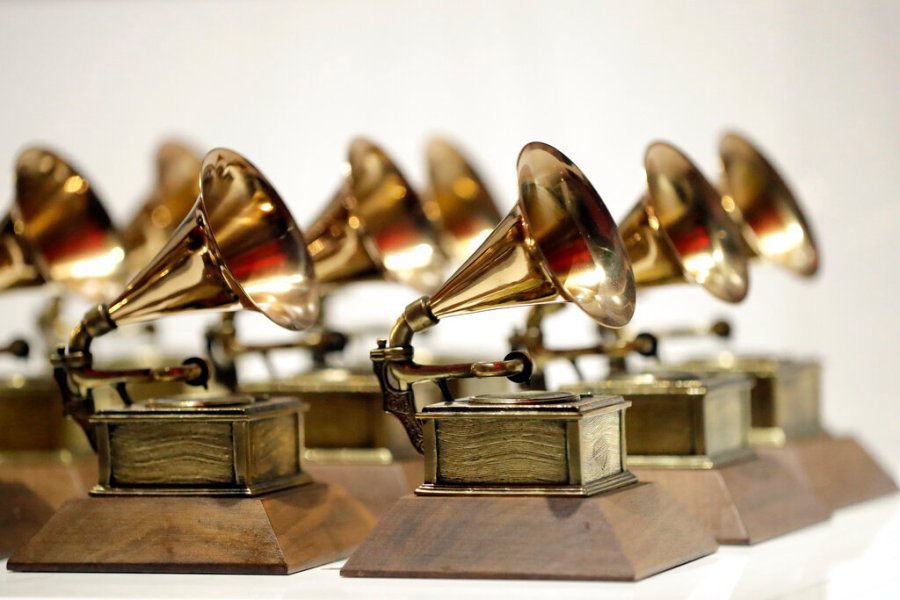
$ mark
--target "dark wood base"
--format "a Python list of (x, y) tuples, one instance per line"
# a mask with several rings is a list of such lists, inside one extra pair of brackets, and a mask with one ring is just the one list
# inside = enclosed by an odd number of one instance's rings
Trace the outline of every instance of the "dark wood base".
[(311, 474), (315, 480), (341, 486), (354, 498), (360, 502), (377, 520), (400, 498), (413, 492), (423, 482), (424, 462), (421, 457), (402, 460), (396, 460), (388, 464), (356, 464), (341, 462), (305, 462), (305, 470)]
[(787, 465), (797, 465), (808, 480), (816, 496), (832, 510), (898, 492), (897, 485), (888, 474), (862, 446), (853, 437), (822, 435), (814, 437), (791, 440), (783, 447), (760, 447), (756, 450), (761, 454), (780, 461)]
[(642, 483), (590, 497), (460, 496), (406, 496), (395, 504), (364, 543), (354, 552), (341, 571), (343, 576), (597, 580), (638, 580), (714, 552), (718, 546), (690, 515), (658, 485)]
[(0, 464), (0, 558), (6, 558), (34, 535), (54, 513), (68, 500), (86, 496), (97, 478), (97, 464), (94, 455), (64, 461), (57, 452), (32, 453), (25, 457)]
[(754, 544), (829, 519), (830, 511), (814, 494), (807, 482), (793, 470), (784, 466), (782, 462), (767, 456), (759, 456), (722, 467), (709, 469), (632, 468), (640, 480), (658, 482), (691, 512), (707, 529), (720, 544)]
[(64, 505), (31, 540), (14, 553), (7, 565), (10, 570), (30, 571), (283, 574), (287, 574), (321, 565), (347, 556), (365, 537), (374, 525), (374, 520), (361, 505), (336, 486), (314, 483), (256, 497), (232, 498), (193, 496), (122, 496), (94, 497), (71, 501)]

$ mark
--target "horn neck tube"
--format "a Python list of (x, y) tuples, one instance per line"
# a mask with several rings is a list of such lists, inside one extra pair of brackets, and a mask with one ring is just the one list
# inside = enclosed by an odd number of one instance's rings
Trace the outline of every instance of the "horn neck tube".
[(131, 401), (126, 389), (126, 384), (182, 381), (189, 385), (206, 387), (209, 376), (208, 368), (202, 359), (190, 358), (180, 366), (142, 369), (100, 370), (94, 368), (92, 355), (90, 350), (93, 340), (116, 329), (118, 324), (111, 318), (107, 305), (99, 304), (87, 312), (72, 332), (68, 346), (59, 346), (51, 361), (54, 371), (54, 378), (59, 386), (64, 400), (64, 412), (72, 417), (84, 431), (92, 445), (96, 450), (96, 438), (89, 421), (95, 411), (93, 389), (102, 386), (113, 386), (124, 402), (130, 406)]
[(445, 400), (452, 403), (453, 399), (446, 382), (451, 379), (498, 377), (506, 377), (514, 382), (523, 383), (530, 378), (532, 367), (529, 357), (521, 352), (510, 353), (503, 361), (429, 365), (418, 364), (414, 360), (413, 335), (436, 325), (439, 321), (431, 311), (429, 298), (423, 297), (408, 305), (392, 329), (388, 340), (378, 339), (378, 348), (370, 353), (374, 371), (383, 393), (385, 411), (394, 415), (403, 425), (412, 444), (419, 453), (424, 453), (424, 436), (421, 423), (416, 417), (416, 408), (413, 384), (424, 381), (434, 382), (440, 389)]

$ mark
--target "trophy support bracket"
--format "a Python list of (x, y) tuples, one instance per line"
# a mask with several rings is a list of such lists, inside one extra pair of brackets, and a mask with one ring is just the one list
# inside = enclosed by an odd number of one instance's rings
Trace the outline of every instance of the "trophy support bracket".
[(361, 542), (374, 525), (374, 518), (340, 487), (319, 483), (313, 483), (255, 497), (147, 496), (120, 496), (94, 497), (70, 501), (62, 507), (30, 541), (16, 551), (7, 564), (9, 570), (24, 571), (191, 573), (260, 574), (287, 574), (319, 566), (345, 557)]
[(831, 512), (815, 495), (806, 480), (797, 472), (798, 466), (789, 467), (782, 461), (766, 456), (760, 456), (709, 469), (631, 468), (639, 480), (655, 482), (665, 489), (678, 501), (722, 544), (754, 544), (827, 520)]
[(67, 451), (0, 453), (0, 554), (0, 558), (9, 556), (36, 533), (67, 500), (86, 496), (96, 476), (97, 462), (93, 455), (73, 456)]
[(715, 552), (717, 545), (682, 507), (657, 484), (638, 483), (606, 493), (584, 497), (489, 496), (410, 496), (400, 499), (381, 521), (367, 540), (352, 554), (340, 574), (352, 577), (410, 577), (593, 580), (638, 580)]
[(833, 510), (898, 492), (897, 484), (857, 440), (848, 436), (832, 436), (828, 434), (821, 434), (816, 436), (788, 439), (783, 446), (759, 446), (756, 451), (762, 456), (776, 460), (788, 466), (797, 466), (808, 481), (814, 493), (829, 509)]

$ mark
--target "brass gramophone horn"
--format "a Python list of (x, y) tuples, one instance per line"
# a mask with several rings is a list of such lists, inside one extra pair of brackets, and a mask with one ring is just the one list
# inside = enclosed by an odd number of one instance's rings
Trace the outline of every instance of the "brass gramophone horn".
[(32, 251), (40, 273), (48, 280), (59, 282), (74, 291), (95, 299), (103, 299), (112, 294), (122, 273), (124, 253), (120, 237), (90, 184), (80, 173), (59, 156), (47, 150), (33, 148), (21, 152), (16, 165), (16, 190), (11, 215), (15, 233), (21, 236)]
[(748, 285), (747, 259), (739, 231), (722, 206), (720, 194), (682, 152), (670, 144), (658, 142), (650, 145), (645, 154), (645, 167), (648, 189), (637, 204), (621, 223), (619, 228), (634, 270), (637, 287), (687, 282), (698, 284), (719, 299), (728, 302), (739, 302), (746, 296)]
[(395, 165), (381, 149), (365, 139), (355, 139), (349, 148), (347, 178), (320, 216), (307, 228), (308, 250), (315, 265), (316, 278), (324, 287), (371, 279), (391, 279), (424, 291), (432, 290), (439, 283), (445, 259), (441, 250), (438, 235), (425, 213), (422, 203)]
[(440, 384), (449, 378), (505, 376), (519, 382), (528, 378), (531, 362), (521, 353), (514, 353), (501, 362), (452, 365), (419, 365), (413, 362), (412, 336), (433, 326), (444, 317), (506, 307), (568, 301), (574, 303), (594, 320), (609, 327), (622, 327), (629, 321), (634, 311), (635, 291), (631, 267), (614, 221), (597, 193), (579, 169), (559, 151), (543, 143), (530, 143), (522, 151), (518, 160), (519, 199), (516, 205), (468, 260), (430, 297), (424, 297), (409, 305), (392, 329), (389, 340), (381, 340), (371, 356), (385, 397), (385, 410), (394, 414), (403, 422), (414, 445), (422, 451), (422, 430), (416, 419), (411, 384), (416, 381), (429, 380)]
[(429, 186), (425, 196), (427, 216), (435, 222), (443, 251), (456, 264), (460, 264), (473, 253), (494, 228), (501, 219), (501, 214), (482, 180), (466, 158), (456, 147), (446, 140), (435, 138), (429, 141), (426, 152)]
[(130, 222), (123, 230), (123, 237), (126, 261), (132, 274), (139, 271), (166, 243), (175, 229), (192, 208), (199, 193), (199, 175), (201, 167), (201, 157), (188, 147), (173, 141), (168, 141), (161, 145), (156, 155), (156, 178), (154, 187)]
[(318, 295), (310, 261), (302, 234), (278, 194), (261, 173), (245, 158), (230, 150), (219, 148), (206, 154), (200, 174), (200, 197), (162, 250), (126, 287), (118, 297), (89, 311), (71, 335), (68, 348), (61, 351), (54, 363), (56, 376), (67, 402), (67, 411), (92, 435), (87, 419), (93, 411), (91, 388), (101, 385), (178, 380), (197, 385), (206, 384), (206, 364), (195, 360), (184, 367), (120, 371), (100, 371), (93, 369), (90, 351), (91, 339), (109, 332), (121, 325), (151, 320), (165, 315), (208, 310), (228, 311), (243, 308), (260, 312), (280, 326), (294, 330), (302, 329), (314, 323), (318, 309)]
[(817, 272), (819, 264), (819, 252), (810, 226), (796, 198), (779, 173), (756, 146), (745, 138), (735, 133), (728, 133), (722, 137), (719, 148), (723, 171), (722, 176), (722, 202), (726, 213), (739, 226), (748, 254), (752, 257), (760, 257), (780, 265), (801, 276), (812, 276)]

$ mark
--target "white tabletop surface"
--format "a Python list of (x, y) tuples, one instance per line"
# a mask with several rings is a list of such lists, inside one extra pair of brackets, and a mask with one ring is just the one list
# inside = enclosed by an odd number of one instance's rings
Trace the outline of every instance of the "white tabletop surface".
[(525, 581), (364, 579), (340, 578), (340, 562), (289, 576), (151, 575), (143, 574), (70, 574), (14, 573), (0, 567), (0, 598), (182, 598), (259, 599), (292, 598), (424, 600), (490, 598), (612, 599), (665, 598), (713, 599), (726, 598), (759, 600), (776, 598), (811, 599), (900, 598), (900, 496), (896, 495), (838, 511), (829, 522), (751, 547), (723, 546), (717, 553), (637, 583)]

